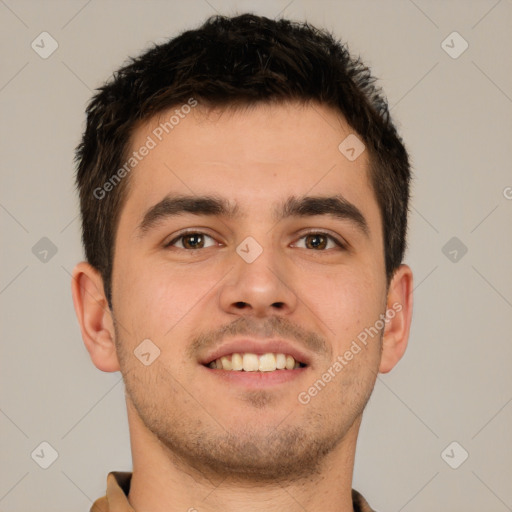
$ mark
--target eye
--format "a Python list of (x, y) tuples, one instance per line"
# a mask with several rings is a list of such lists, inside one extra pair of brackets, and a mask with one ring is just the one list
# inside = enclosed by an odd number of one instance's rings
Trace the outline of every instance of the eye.
[[(201, 249), (215, 245), (214, 239), (210, 236), (200, 232), (187, 232), (189, 233), (184, 233), (165, 244), (166, 248), (173, 246), (181, 249), (190, 250), (194, 250)], [(208, 244), (207, 240), (214, 242)]]
[[(345, 248), (344, 244), (339, 241), (332, 236), (326, 233), (320, 232), (316, 232), (312, 233), (309, 233), (301, 237), (299, 240), (304, 240), (304, 245), (300, 248), (313, 249), (319, 251), (335, 248)], [(297, 242), (294, 246), (298, 246)]]

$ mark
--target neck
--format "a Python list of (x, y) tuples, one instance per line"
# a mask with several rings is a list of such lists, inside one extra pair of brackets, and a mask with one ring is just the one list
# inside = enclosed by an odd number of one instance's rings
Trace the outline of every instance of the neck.
[(145, 427), (132, 405), (127, 402), (133, 465), (133, 472), (128, 500), (135, 510), (158, 512), (231, 512), (260, 511), (301, 512), (305, 510), (322, 510), (326, 512), (353, 512), (351, 490), (356, 442), (361, 416), (354, 423), (346, 435), (330, 453), (326, 455), (315, 474), (295, 480), (258, 482), (255, 478), (247, 479), (236, 475), (222, 476), (194, 467), (172, 452)]

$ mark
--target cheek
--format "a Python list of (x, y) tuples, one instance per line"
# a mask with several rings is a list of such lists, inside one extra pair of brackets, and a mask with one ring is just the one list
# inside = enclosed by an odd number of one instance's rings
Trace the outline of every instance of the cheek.
[(169, 335), (174, 328), (195, 311), (200, 312), (203, 303), (212, 299), (208, 292), (215, 293), (215, 284), (221, 280), (223, 274), (218, 266), (212, 266), (180, 267), (176, 265), (171, 266), (165, 261), (155, 262), (150, 265), (146, 262), (134, 260), (130, 264), (126, 264), (119, 272), (116, 291), (118, 295), (116, 303), (116, 309), (127, 321), (129, 325), (133, 326), (133, 335), (160, 339)]
[[(316, 317), (321, 320), (321, 324), (327, 338), (332, 340), (333, 355), (343, 354), (358, 336), (363, 340), (365, 330), (374, 326), (385, 307), (385, 279), (369, 271), (361, 271), (346, 268), (337, 272), (325, 273), (307, 273), (307, 278), (302, 278), (302, 283), (299, 294), (306, 304), (311, 307)], [(380, 335), (372, 338), (378, 340)]]

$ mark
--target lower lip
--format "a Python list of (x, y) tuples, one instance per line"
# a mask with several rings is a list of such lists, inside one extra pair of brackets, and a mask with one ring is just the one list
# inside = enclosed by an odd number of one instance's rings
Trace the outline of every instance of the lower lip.
[(212, 369), (202, 365), (200, 366), (211, 375), (223, 380), (228, 383), (245, 386), (250, 389), (259, 389), (293, 381), (301, 377), (309, 367), (303, 367), (290, 370), (278, 370), (266, 372), (255, 371), (253, 372)]

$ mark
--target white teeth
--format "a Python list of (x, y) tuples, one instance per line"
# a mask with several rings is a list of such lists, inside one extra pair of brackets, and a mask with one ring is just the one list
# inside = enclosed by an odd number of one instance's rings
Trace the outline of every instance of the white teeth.
[(286, 369), (290, 370), (300, 368), (301, 364), (294, 359), (291, 355), (286, 355), (282, 353), (268, 353), (259, 355), (252, 353), (234, 353), (230, 356), (223, 356), (209, 363), (208, 366), (213, 369), (219, 369), (252, 372), (256, 371), (267, 372)]
[(232, 370), (236, 370), (239, 371), (243, 369), (243, 359), (240, 353), (234, 353), (231, 358), (232, 368)]
[(284, 354), (280, 353), (276, 355), (276, 368), (279, 369), (285, 369), (286, 367), (286, 357)]
[(220, 360), (221, 360), (222, 368), (226, 370), (232, 370), (232, 364), (231, 360), (226, 356), (222, 356)]
[(255, 354), (249, 353), (245, 353), (243, 356), (243, 367), (244, 371), (258, 371), (259, 369), (259, 360), (257, 355)]
[(259, 371), (271, 371), (276, 370), (276, 359), (274, 355), (275, 354), (269, 353), (261, 356), (260, 355), (259, 362)]

